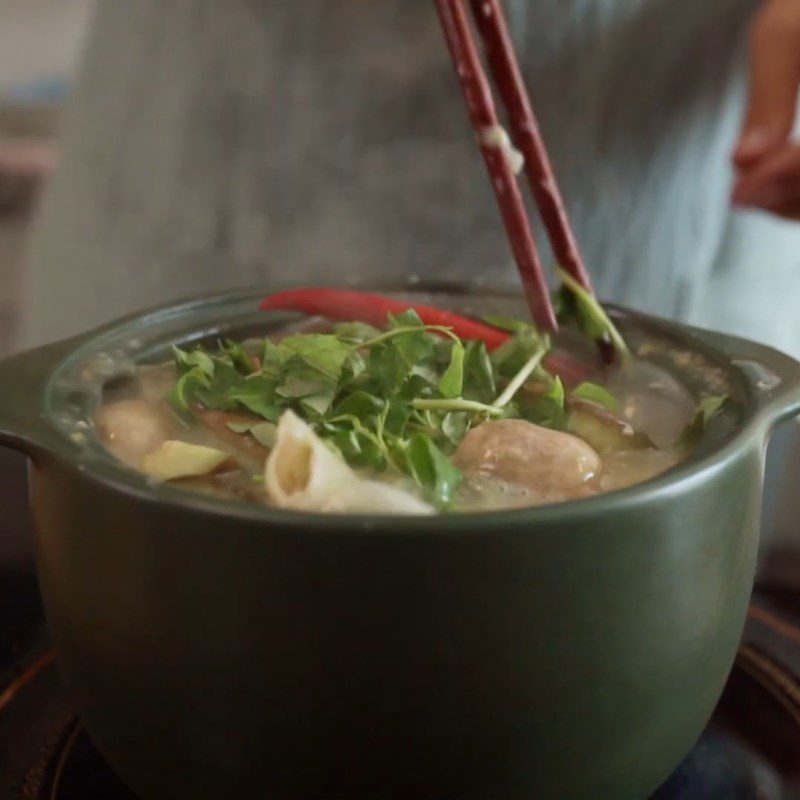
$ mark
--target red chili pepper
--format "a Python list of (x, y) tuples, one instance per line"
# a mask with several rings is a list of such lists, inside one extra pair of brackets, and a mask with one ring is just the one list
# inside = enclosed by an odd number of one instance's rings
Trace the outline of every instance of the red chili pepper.
[[(412, 308), (417, 313), (424, 324), (450, 327), (461, 339), (483, 341), (491, 352), (509, 339), (507, 332), (445, 310), (357, 291), (319, 288), (302, 288), (279, 292), (264, 299), (260, 304), (261, 309), (267, 311), (293, 311), (339, 321), (361, 321), (382, 329), (386, 325), (388, 314), (397, 315)], [(587, 378), (591, 371), (588, 366), (562, 354), (555, 356), (551, 354), (546, 360), (546, 365), (551, 372), (558, 374), (567, 385), (573, 385)]]
[(290, 310), (312, 315), (317, 315), (339, 321), (361, 321), (380, 328), (386, 327), (388, 314), (397, 315), (412, 308), (417, 313), (424, 324), (450, 327), (461, 339), (484, 341), (490, 351), (508, 340), (508, 334), (495, 328), (441, 309), (392, 299), (377, 295), (348, 290), (303, 288), (281, 292), (266, 298), (260, 305), (261, 310)]

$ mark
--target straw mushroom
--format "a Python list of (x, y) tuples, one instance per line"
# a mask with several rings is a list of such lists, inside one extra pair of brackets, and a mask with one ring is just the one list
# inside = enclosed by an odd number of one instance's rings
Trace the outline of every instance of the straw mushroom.
[(494, 478), (515, 485), (524, 487), (554, 499), (566, 499), (584, 494), (585, 487), (601, 470), (601, 459), (592, 448), (576, 436), (538, 426), (523, 420), (510, 419), (483, 423), (468, 433), (455, 452), (454, 462), (468, 479), (475, 476)]

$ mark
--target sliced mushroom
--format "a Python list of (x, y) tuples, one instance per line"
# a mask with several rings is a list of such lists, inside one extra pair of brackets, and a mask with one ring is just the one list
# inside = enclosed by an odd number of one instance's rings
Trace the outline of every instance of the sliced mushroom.
[(601, 455), (622, 451), (652, 448), (653, 444), (647, 436), (635, 430), (630, 423), (596, 403), (582, 399), (572, 398), (569, 402), (568, 430), (589, 444), (595, 451)]

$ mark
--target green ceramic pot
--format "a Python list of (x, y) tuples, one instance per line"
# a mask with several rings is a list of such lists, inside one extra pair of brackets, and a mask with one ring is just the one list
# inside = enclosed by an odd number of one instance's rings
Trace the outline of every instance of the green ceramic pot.
[[(624, 491), (568, 504), (510, 512), (419, 519), (303, 515), (207, 499), (175, 488), (156, 488), (110, 459), (84, 428), (100, 384), (138, 360), (158, 358), (167, 343), (250, 332), (286, 321), (258, 314), (255, 292), (207, 299), (145, 313), (76, 339), (12, 357), (1, 363), (0, 441), (28, 453), (40, 581), (61, 667), (90, 733), (109, 761), (142, 798), (444, 798), (506, 800), (644, 800), (695, 742), (716, 703), (734, 659), (754, 576), (765, 442), (774, 424), (800, 411), (800, 364), (766, 347), (617, 310), (615, 316), (635, 349), (675, 366), (694, 390), (729, 393), (734, 399), (691, 459), (655, 480)], [(423, 300), (467, 311), (477, 302), (469, 290), (428, 288)], [(481, 309), (521, 314), (519, 301), (483, 293)]]

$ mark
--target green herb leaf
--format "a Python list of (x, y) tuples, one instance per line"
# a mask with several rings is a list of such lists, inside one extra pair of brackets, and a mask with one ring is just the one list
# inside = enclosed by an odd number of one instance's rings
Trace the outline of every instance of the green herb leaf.
[(467, 412), (449, 412), (444, 415), (441, 425), (442, 432), (448, 441), (455, 447), (457, 447), (466, 434), (469, 427), (469, 418)]
[(540, 369), (541, 363), (549, 350), (549, 341), (546, 337), (541, 339), (539, 344), (528, 359), (512, 377), (500, 396), (495, 401), (493, 405), (498, 408), (501, 408), (509, 403), (515, 396), (534, 372)]
[(351, 354), (351, 348), (332, 334), (300, 334), (289, 337), (281, 341), (278, 347), (282, 359), (284, 363), (290, 358), (295, 357), (301, 360), (314, 369), (333, 380), (338, 380), (345, 362)]
[(327, 437), (331, 437), (347, 462), (356, 467), (369, 467), (379, 472), (383, 471), (387, 468), (388, 460), (387, 448), (380, 438), (357, 417), (352, 415), (336, 416), (328, 422), (323, 423), (320, 429), (320, 434)]
[(507, 341), (494, 350), (491, 355), (491, 361), (497, 374), (503, 377), (511, 378), (515, 375), (535, 356), (544, 348), (546, 352), (550, 347), (548, 338), (543, 336), (532, 326), (527, 326), (518, 331)]
[(522, 405), (520, 411), (524, 419), (544, 427), (561, 430), (565, 429), (567, 420), (565, 405), (565, 391), (561, 379), (556, 376), (553, 380), (547, 392), (537, 397), (531, 402)]
[(410, 473), (419, 486), (424, 489), (433, 502), (440, 508), (448, 508), (452, 503), (456, 492), (462, 481), (462, 474), (432, 441), (430, 437), (417, 432), (411, 437), (405, 450), (405, 454)]
[[(620, 355), (627, 357), (630, 353), (623, 338), (596, 298), (582, 287), (572, 276), (562, 270), (557, 271), (565, 287), (572, 295), (572, 302), (571, 306), (577, 323), (586, 336), (594, 340), (611, 344)], [(570, 303), (566, 302), (566, 307), (570, 309)]]
[[(271, 422), (243, 423), (230, 422), (226, 426), (234, 432), (240, 434), (248, 434), (252, 435), (254, 439), (264, 446), (270, 448), (274, 447), (277, 440), (277, 426)], [(261, 478), (263, 481), (263, 474)]]
[(337, 394), (337, 387), (332, 385), (327, 388), (313, 394), (304, 397), (300, 399), (300, 405), (306, 410), (320, 416), (324, 415), (330, 408)]
[(178, 368), (182, 373), (169, 397), (170, 403), (180, 412), (185, 412), (193, 399), (209, 409), (228, 410), (235, 406), (228, 399), (227, 394), (231, 387), (240, 382), (242, 378), (229, 360), (221, 358), (213, 358), (199, 350), (187, 354), (175, 348), (175, 356)]
[(299, 363), (284, 372), (282, 381), (275, 391), (277, 395), (284, 398), (298, 398), (307, 397), (324, 392), (335, 384), (327, 376), (303, 363)]
[(277, 441), (277, 426), (270, 422), (262, 422), (251, 427), (250, 433), (259, 443), (268, 448), (273, 448)]
[(464, 346), (459, 341), (452, 344), (450, 360), (449, 365), (439, 381), (439, 389), (442, 395), (446, 398), (453, 398), (461, 395), (463, 386), (464, 368), (464, 359), (465, 353)]
[(196, 367), (202, 372), (210, 377), (214, 372), (214, 362), (206, 353), (199, 349), (189, 353), (177, 347), (173, 346), (172, 350), (176, 364), (181, 371), (188, 371)]
[(206, 384), (193, 387), (193, 395), (205, 408), (216, 410), (233, 410), (237, 404), (229, 396), (232, 389), (242, 383), (244, 379), (229, 361), (219, 358), (213, 358), (213, 373), (209, 378)]
[(203, 371), (201, 367), (196, 366), (183, 373), (177, 381), (170, 393), (168, 399), (171, 405), (179, 411), (184, 412), (188, 410), (189, 402), (188, 397), (199, 387), (209, 387), (209, 376)]
[(282, 362), (280, 351), (277, 345), (269, 339), (265, 339), (261, 367), (261, 372), (277, 380), (281, 370)]
[(424, 411), (463, 411), (475, 413), (481, 415), (499, 417), (503, 416), (502, 408), (494, 405), (490, 405), (468, 400), (462, 398), (442, 399), (432, 398), (434, 399), (418, 398), (411, 401), (412, 408)]
[(350, 427), (346, 427), (342, 425), (325, 425), (319, 432), (327, 443), (332, 444), (340, 456), (351, 466), (365, 466), (366, 462), (359, 438), (355, 431)]
[(226, 340), (221, 344), (221, 349), (230, 359), (232, 364), (238, 371), (244, 375), (250, 375), (256, 371), (256, 365), (241, 343), (235, 342), (230, 340)]
[(466, 344), (464, 363), (464, 377), (463, 396), (467, 399), (475, 400), (486, 403), (491, 402), (496, 397), (497, 391), (493, 367), (486, 345), (482, 342), (471, 341)]
[(370, 373), (377, 380), (381, 388), (381, 393), (390, 397), (397, 394), (410, 374), (412, 368), (390, 340), (370, 348), (367, 366)]
[(574, 296), (568, 288), (563, 284), (551, 293), (554, 311), (558, 322), (563, 324), (568, 322), (575, 317), (575, 300)]
[(382, 399), (366, 392), (359, 390), (347, 396), (338, 403), (334, 409), (333, 413), (337, 416), (350, 414), (363, 419), (378, 415), (384, 409), (385, 403)]
[(347, 322), (338, 324), (334, 327), (334, 332), (337, 338), (344, 342), (352, 344), (361, 344), (380, 335), (381, 331), (372, 326), (362, 322)]
[(390, 340), (392, 346), (396, 348), (402, 358), (409, 367), (413, 367), (431, 358), (434, 352), (434, 345), (430, 337), (423, 328), (418, 330), (410, 331), (397, 335)]
[[(434, 388), (438, 389), (440, 379), (439, 372), (433, 364), (416, 364), (411, 370), (408, 381), (413, 381), (413, 387), (419, 387), (417, 391), (421, 392), (429, 388)], [(420, 380), (413, 380), (416, 378)]]
[(357, 435), (361, 448), (361, 459), (353, 465), (373, 470), (379, 474), (387, 470), (387, 456), (385, 450), (372, 440), (363, 436)]
[(619, 403), (616, 397), (604, 387), (598, 384), (590, 382), (584, 382), (571, 391), (571, 396), (599, 404), (612, 413), (619, 413)]
[(349, 381), (358, 378), (366, 369), (366, 363), (362, 355), (357, 351), (352, 351), (345, 362), (343, 370), (343, 380)]
[(228, 391), (227, 398), (232, 403), (239, 404), (259, 416), (273, 423), (277, 422), (282, 410), (281, 405), (275, 395), (275, 384), (274, 380), (265, 375), (254, 375)]
[(412, 308), (404, 311), (398, 314), (388, 314), (388, 321), (390, 330), (399, 328), (410, 327), (424, 327), (424, 324), (416, 311)]
[(384, 432), (396, 438), (402, 438), (411, 413), (410, 407), (405, 403), (396, 401), (392, 401), (388, 405), (384, 412), (383, 425)]

